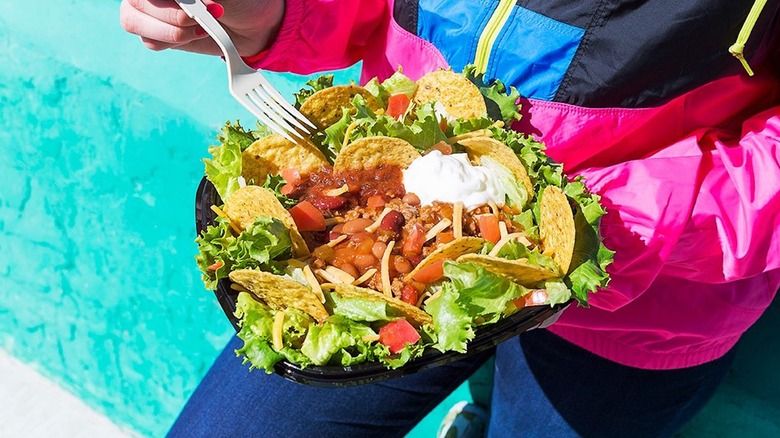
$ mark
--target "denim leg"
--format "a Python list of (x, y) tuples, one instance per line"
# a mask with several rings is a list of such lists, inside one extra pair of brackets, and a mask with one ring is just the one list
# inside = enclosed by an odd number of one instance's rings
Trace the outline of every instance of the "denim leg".
[(345, 388), (325, 388), (309, 386), (289, 381), (277, 375), (266, 375), (260, 370), (250, 371), (233, 352), (240, 347), (241, 341), (234, 337), (218, 358), (190, 399), (168, 434), (172, 437), (282, 437), (286, 438), (307, 437), (402, 437), (478, 368), (491, 352), (403, 377), (376, 383)]
[(613, 437), (671, 437), (701, 409), (727, 374), (734, 356), (733, 350), (721, 359), (694, 367), (672, 370), (646, 370), (623, 366), (602, 358), (576, 346), (545, 330), (533, 330), (498, 346), (496, 357), (496, 370), (491, 420), (489, 432), (491, 437), (565, 437), (576, 436), (606, 438)]

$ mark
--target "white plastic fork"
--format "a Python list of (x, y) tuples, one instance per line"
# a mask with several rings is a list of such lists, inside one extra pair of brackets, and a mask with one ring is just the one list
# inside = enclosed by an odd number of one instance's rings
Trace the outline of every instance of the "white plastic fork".
[(207, 10), (205, 5), (199, 0), (176, 0), (180, 7), (204, 29), (215, 41), (223, 52), (228, 71), (228, 84), (229, 90), (236, 100), (263, 123), (277, 133), (294, 142), (305, 141), (305, 136), (309, 135), (317, 127), (281, 96), (281, 95), (261, 73), (251, 68), (243, 61), (230, 37), (220, 24)]

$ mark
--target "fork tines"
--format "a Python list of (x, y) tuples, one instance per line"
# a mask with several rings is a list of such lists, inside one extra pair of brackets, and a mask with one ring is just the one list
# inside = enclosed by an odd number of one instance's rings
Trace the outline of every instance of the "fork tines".
[(307, 137), (311, 135), (312, 131), (316, 126), (306, 118), (297, 110), (280, 96), (276, 97), (271, 95), (277, 93), (269, 92), (269, 87), (261, 87), (252, 88), (246, 95), (248, 102), (242, 100), (245, 104), (244, 106), (264, 123), (272, 129), (289, 140), (297, 143), (303, 141), (305, 142)]

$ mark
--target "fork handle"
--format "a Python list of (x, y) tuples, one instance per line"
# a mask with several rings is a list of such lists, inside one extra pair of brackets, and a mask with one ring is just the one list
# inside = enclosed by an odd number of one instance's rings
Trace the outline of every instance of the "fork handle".
[(220, 23), (209, 13), (204, 3), (200, 0), (175, 0), (181, 8), (188, 16), (196, 21), (214, 40), (223, 52), (227, 60), (233, 62), (241, 59), (240, 55), (231, 39)]

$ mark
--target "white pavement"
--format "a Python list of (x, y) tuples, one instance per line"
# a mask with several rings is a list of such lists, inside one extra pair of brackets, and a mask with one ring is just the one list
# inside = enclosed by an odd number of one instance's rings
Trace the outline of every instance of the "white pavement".
[(0, 349), (0, 437), (29, 438), (45, 437), (50, 438), (90, 438), (94, 437), (109, 438), (123, 438), (132, 436), (123, 431), (106, 417), (93, 410), (81, 400)]

